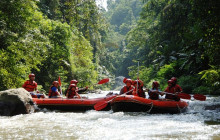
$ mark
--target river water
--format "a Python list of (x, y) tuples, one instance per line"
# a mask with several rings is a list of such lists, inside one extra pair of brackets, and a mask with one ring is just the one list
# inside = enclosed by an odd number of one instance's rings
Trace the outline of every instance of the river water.
[[(99, 140), (103, 139), (116, 140), (135, 140), (162, 139), (166, 140), (169, 139), (173, 140), (180, 139), (186, 140), (191, 139), (201, 139), (220, 140), (220, 110), (205, 110), (204, 107), (210, 105), (220, 104), (220, 97), (208, 97), (206, 101), (189, 101), (189, 107), (186, 113), (172, 115), (170, 114), (158, 114), (136, 113), (128, 113), (120, 112), (114, 113), (111, 111), (99, 111), (92, 110), (85, 112), (63, 112), (51, 111), (44, 109), (38, 112), (30, 114), (13, 116), (14, 117), (6, 117), (0, 116), (0, 139), (4, 140), (7, 139), (42, 139), (55, 140), (62, 139)], [(103, 92), (102, 94), (88, 94), (89, 98), (105, 96), (107, 92)]]

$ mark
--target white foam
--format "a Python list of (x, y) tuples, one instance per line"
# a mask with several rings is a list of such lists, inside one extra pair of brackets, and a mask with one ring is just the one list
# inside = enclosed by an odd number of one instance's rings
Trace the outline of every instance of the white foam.
[[(189, 107), (188, 112), (180, 114), (170, 115), (172, 114), (158, 114), (136, 113), (128, 113), (120, 112), (114, 113), (111, 111), (100, 111), (100, 112), (93, 110), (82, 113), (68, 113), (46, 112), (40, 112), (24, 115), (19, 115), (11, 117), (0, 117), (0, 139), (83, 139), (87, 140), (100, 139), (111, 139), (115, 140), (122, 139), (126, 140), (147, 139), (212, 139), (213, 137), (220, 138), (220, 132), (219, 125), (208, 125), (203, 121), (210, 120), (219, 120), (220, 112), (216, 112), (215, 110), (204, 110), (205, 106), (215, 104), (219, 102), (218, 99), (210, 97), (205, 102), (197, 101), (189, 101)], [(107, 92), (102, 95), (103, 97)]]

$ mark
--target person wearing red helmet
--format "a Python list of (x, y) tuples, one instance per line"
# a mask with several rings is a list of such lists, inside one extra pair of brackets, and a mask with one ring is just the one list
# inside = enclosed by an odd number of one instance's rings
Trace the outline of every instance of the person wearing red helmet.
[(175, 93), (174, 88), (174, 84), (173, 80), (168, 80), (167, 82), (168, 84), (167, 89), (166, 87), (165, 92), (171, 93)]
[(77, 86), (78, 81), (76, 80), (72, 80), (71, 79), (70, 84), (76, 84)]
[(49, 95), (48, 93), (49, 98), (60, 98), (61, 97), (59, 92), (58, 91), (59, 82), (57, 81), (53, 81), (53, 82), (49, 90)]
[(86, 91), (88, 89), (87, 85), (85, 88), (78, 88), (77, 85), (78, 81), (74, 79), (75, 80), (71, 80), (70, 83), (70, 84), (66, 92), (66, 95), (70, 90), (70, 86), (71, 84), (75, 84), (76, 85), (76, 89), (77, 93), (81, 93)]
[(173, 80), (174, 84), (174, 87), (175, 93), (181, 93), (182, 92), (182, 88), (177, 84), (177, 78), (176, 77), (172, 77), (171, 80)]
[[(132, 85), (132, 81), (133, 80), (129, 79), (126, 78), (122, 81), (127, 85), (125, 86), (121, 89), (119, 94), (121, 95), (122, 94), (126, 93), (126, 95), (132, 95), (132, 91), (133, 87)], [(130, 91), (130, 92), (129, 93), (129, 91)]]
[[(143, 89), (144, 83), (143, 85), (143, 81), (142, 81), (138, 79), (138, 80), (133, 81), (133, 84), (135, 88), (134, 89), (132, 93), (133, 95), (145, 98), (146, 97), (145, 93)], [(138, 88), (137, 86), (138, 84)]]
[[(167, 92), (166, 96), (164, 97), (167, 99), (176, 100), (174, 101), (179, 101), (180, 99), (176, 94), (175, 96), (176, 93), (174, 85), (174, 81), (172, 80), (168, 80), (168, 86), (165, 90), (165, 92)], [(173, 94), (168, 94), (171, 93)]]
[(39, 94), (39, 91), (37, 89), (37, 82), (33, 81), (35, 80), (35, 74), (31, 73), (30, 75), (29, 73), (29, 80), (25, 81), (25, 83), (21, 86), (30, 93), (33, 98), (45, 98), (44, 94)]
[(35, 80), (35, 76), (32, 72), (32, 74), (29, 74), (29, 80), (26, 81), (26, 82), (21, 86), (29, 92), (33, 92), (36, 91), (38, 94), (39, 92), (37, 89), (37, 83), (33, 80)]
[(72, 84), (68, 87), (70, 88), (68, 93), (66, 95), (67, 98), (75, 98), (73, 97), (81, 98), (77, 92), (76, 87), (76, 85), (74, 84)]
[(152, 84), (152, 88), (153, 89), (149, 90), (148, 89), (149, 99), (156, 100), (160, 99), (159, 98), (159, 93), (162, 97), (163, 96), (163, 92), (162, 94), (161, 91), (159, 89), (159, 83), (156, 81), (155, 80)]

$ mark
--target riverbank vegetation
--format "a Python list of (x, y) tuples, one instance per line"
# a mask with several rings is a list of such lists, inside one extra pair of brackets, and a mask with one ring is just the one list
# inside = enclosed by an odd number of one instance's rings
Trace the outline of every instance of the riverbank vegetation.
[(46, 0), (34, 1), (36, 0), (26, 0), (8, 1), (4, 0), (0, 2), (0, 39), (1, 43), (0, 55), (1, 59), (0, 64), (0, 89), (2, 90), (12, 88), (20, 87), (31, 72), (35, 73), (38, 84), (42, 85), (44, 89), (48, 89), (53, 80), (57, 80), (60, 75), (63, 82), (67, 84), (73, 78), (78, 80), (81, 86), (90, 84), (96, 82), (98, 77), (97, 69), (100, 68), (99, 55), (102, 50), (101, 45), (102, 38), (105, 38), (105, 28), (103, 24), (101, 16), (96, 5), (95, 1), (82, 1), (80, 0), (76, 1), (72, 0), (68, 1)]
[[(28, 74), (32, 72), (36, 74), (36, 80), (47, 92), (51, 83), (60, 76), (65, 87), (71, 79), (77, 79), (80, 86), (90, 85), (105, 77), (113, 78), (121, 75), (126, 77), (137, 78), (137, 61), (140, 60), (140, 78), (144, 81), (145, 86), (149, 87), (154, 79), (160, 82), (162, 91), (165, 88), (167, 80), (174, 76), (178, 78), (178, 82), (182, 87), (186, 93), (191, 93), (214, 94), (220, 95), (220, 57), (218, 54), (220, 51), (220, 25), (218, 1), (198, 0), (194, 1), (190, 0), (116, 0), (114, 1), (108, 0), (108, 11), (98, 8), (94, 0), (38, 0), (18, 0), (14, 1), (0, 0), (0, 7), (0, 90), (12, 88), (20, 87), (27, 78)], [(113, 82), (103, 85), (103, 87), (110, 87)]]
[[(117, 69), (116, 75), (126, 73), (133, 79), (137, 79), (137, 60), (139, 60), (141, 65), (140, 70), (140, 77), (144, 82), (146, 86), (151, 87), (152, 80), (156, 80), (160, 82), (162, 91), (167, 85), (167, 80), (174, 76), (178, 78), (178, 82), (183, 87), (184, 92), (191, 93), (216, 94), (220, 95), (220, 57), (218, 54), (220, 51), (220, 41), (219, 37), (220, 33), (219, 25), (220, 21), (218, 14), (219, 9), (217, 0), (211, 2), (207, 0), (198, 0), (194, 1), (188, 0), (145, 0), (141, 5), (139, 0), (134, 1), (117, 0), (114, 2), (109, 3), (109, 10), (107, 13), (113, 32), (110, 40), (115, 43), (116, 39), (114, 38), (120, 39), (116, 46), (119, 46), (117, 57), (121, 60), (113, 62)], [(141, 8), (140, 14), (136, 14), (136, 10)], [(120, 19), (118, 23), (115, 19)]]

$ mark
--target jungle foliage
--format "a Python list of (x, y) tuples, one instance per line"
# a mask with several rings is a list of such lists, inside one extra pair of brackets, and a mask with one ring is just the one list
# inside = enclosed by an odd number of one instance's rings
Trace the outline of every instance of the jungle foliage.
[[(32, 72), (36, 74), (36, 80), (47, 92), (50, 84), (60, 76), (64, 86), (68, 86), (70, 79), (77, 79), (80, 86), (90, 85), (107, 76), (112, 79), (116, 76), (123, 76), (137, 79), (137, 61), (140, 61), (140, 67), (139, 76), (144, 82), (147, 87), (151, 86), (152, 81), (156, 80), (160, 82), (162, 91), (167, 85), (167, 80), (174, 76), (178, 78), (178, 82), (187, 93), (217, 94), (220, 95), (220, 31), (219, 4), (218, 0), (113, 0), (108, 0), (108, 11), (98, 8), (94, 0), (13, 0), (9, 1), (5, 0), (0, 0), (0, 90), (20, 87)], [(105, 85), (110, 86), (113, 82)]]
[[(166, 86), (167, 80), (174, 76), (178, 78), (179, 83), (183, 88), (185, 92), (192, 93), (215, 94), (220, 94), (220, 75), (219, 71), (220, 67), (220, 57), (218, 54), (220, 51), (220, 31), (219, 4), (218, 0), (208, 1), (210, 0), (147, 0), (141, 1), (143, 5), (142, 9), (140, 13), (140, 17), (134, 25), (125, 35), (123, 31), (123, 25), (128, 23), (129, 19), (123, 18), (123, 14), (125, 13), (129, 14), (126, 5), (131, 2), (126, 2), (122, 0), (116, 0), (115, 3), (121, 3), (112, 7), (109, 11), (110, 22), (114, 31), (119, 40), (119, 45), (123, 44), (125, 48), (120, 50), (121, 53), (119, 62), (120, 66), (117, 73), (125, 73), (124, 76), (127, 76), (125, 69), (127, 69), (130, 77), (137, 80), (137, 60), (139, 60), (141, 64), (140, 71), (140, 77), (144, 82), (146, 86), (150, 87), (153, 80), (156, 80), (160, 82), (162, 91)], [(129, 15), (131, 20), (133, 16)], [(116, 10), (120, 8), (120, 12)], [(115, 34), (111, 37), (114, 38)], [(128, 28), (131, 26), (125, 26)]]
[(97, 82), (98, 78), (98, 73), (99, 59), (97, 50), (101, 51), (101, 41), (105, 36), (105, 27), (102, 27), (102, 17), (94, 0), (85, 1), (81, 0), (42, 0), (38, 1), (32, 0), (14, 0), (10, 1), (4, 0), (0, 0), (0, 48), (0, 90), (4, 90), (6, 89), (20, 87), (32, 72), (36, 74), (36, 80), (46, 91), (53, 81), (58, 79), (60, 75), (64, 86), (68, 84), (70, 80), (75, 79), (79, 80), (79, 86), (85, 86)]

